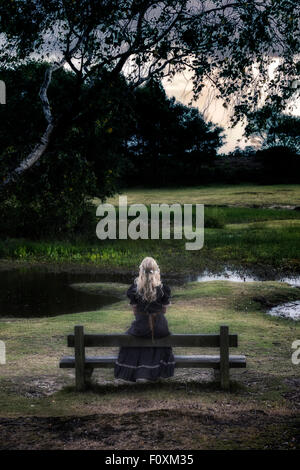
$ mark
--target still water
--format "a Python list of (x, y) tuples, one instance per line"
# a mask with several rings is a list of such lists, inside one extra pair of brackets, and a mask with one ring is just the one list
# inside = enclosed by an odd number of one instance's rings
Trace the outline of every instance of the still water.
[[(70, 285), (76, 283), (101, 282), (114, 282), (130, 284), (135, 275), (93, 273), (55, 272), (44, 271), (39, 268), (30, 268), (26, 269), (9, 269), (0, 271), (0, 318), (11, 317), (22, 318), (42, 317), (96, 310), (119, 300), (115, 297), (106, 295), (90, 294), (73, 289)], [(190, 281), (204, 282), (214, 280), (226, 280), (236, 282), (247, 282), (273, 280), (287, 282), (294, 286), (300, 286), (300, 277), (287, 277), (277, 278), (273, 276), (268, 279), (265, 275), (235, 271), (227, 269), (220, 273), (205, 272), (189, 276), (175, 275), (163, 278), (170, 286)], [(300, 302), (294, 302), (291, 315), (288, 307), (281, 316), (287, 316), (296, 320), (300, 318)]]
[(294, 286), (300, 286), (300, 276), (288, 276), (272, 275), (264, 273), (258, 274), (240, 271), (234, 271), (229, 269), (225, 269), (222, 273), (213, 273), (205, 271), (194, 279), (198, 282), (203, 282), (215, 280), (227, 280), (233, 282), (243, 282), (266, 281), (275, 281), (284, 282)]
[(300, 319), (300, 301), (293, 301), (295, 302), (290, 302), (274, 307), (267, 312), (269, 315), (278, 317), (283, 318), (287, 318), (291, 319), (295, 321), (299, 321)]
[(0, 317), (36, 317), (53, 316), (70, 313), (95, 310), (114, 302), (119, 299), (110, 296), (89, 294), (72, 289), (69, 284), (84, 282), (112, 282), (116, 281), (121, 282), (126, 282), (125, 280), (117, 279), (113, 276), (96, 275), (84, 273), (74, 273), (64, 272), (56, 273), (37, 270), (16, 270), (0, 271)]

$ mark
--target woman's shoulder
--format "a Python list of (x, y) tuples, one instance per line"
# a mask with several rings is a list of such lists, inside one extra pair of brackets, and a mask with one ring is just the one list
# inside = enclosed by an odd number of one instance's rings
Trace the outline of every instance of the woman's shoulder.
[(129, 296), (136, 295), (137, 291), (137, 287), (135, 283), (132, 283), (128, 289), (127, 292), (127, 296)]
[(163, 291), (165, 295), (171, 295), (171, 290), (169, 286), (164, 283), (163, 282), (162, 287)]
[(162, 283), (158, 288), (162, 294), (163, 295), (165, 295), (170, 296), (171, 294), (171, 290), (169, 286), (164, 283)]
[(169, 300), (171, 296), (171, 289), (167, 285), (163, 283), (159, 287), (160, 292), (159, 299), (158, 299), (161, 303), (165, 305), (169, 304)]
[(136, 303), (137, 288), (135, 283), (133, 282), (127, 291), (127, 296), (130, 300), (132, 302)]

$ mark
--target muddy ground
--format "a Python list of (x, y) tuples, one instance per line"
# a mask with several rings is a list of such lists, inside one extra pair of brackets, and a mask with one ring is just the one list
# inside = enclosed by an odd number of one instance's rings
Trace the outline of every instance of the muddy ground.
[[(280, 395), (286, 406), (281, 408), (275, 407), (271, 402), (257, 401), (237, 384), (233, 384), (232, 392), (224, 395), (217, 383), (207, 381), (209, 373), (203, 371), (199, 376), (204, 382), (187, 384), (166, 382), (160, 385), (162, 393), (159, 398), (151, 393), (157, 388), (154, 384), (141, 384), (139, 392), (134, 385), (95, 385), (84, 395), (78, 394), (78, 399), (85, 399), (82, 408), (77, 415), (51, 416), (0, 417), (0, 450), (98, 450), (125, 450), (138, 449), (153, 450), (178, 450), (201, 449), (205, 450), (244, 449), (265, 449), (300, 450), (300, 379), (292, 378), (283, 380), (287, 390)], [(28, 398), (34, 399), (46, 397), (55, 399), (55, 394), (60, 385), (54, 377), (50, 381), (42, 380), (33, 384), (24, 382), (19, 393)], [(249, 387), (264, 387), (265, 378), (245, 373), (243, 383)], [(164, 393), (171, 389), (179, 394), (185, 389), (185, 398), (181, 397), (178, 401), (164, 398)], [(105, 393), (115, 395), (112, 403), (105, 401)], [(247, 405), (243, 400), (245, 392), (249, 399)], [(134, 392), (128, 400), (130, 388)], [(149, 398), (144, 393), (149, 387)], [(95, 394), (99, 400), (95, 403)]]
[(242, 449), (300, 449), (300, 430), (299, 415), (274, 415), (258, 409), (252, 409), (242, 412), (229, 410), (218, 416), (213, 411), (204, 413), (198, 411), (186, 410), (172, 410), (156, 410), (145, 412), (135, 412), (119, 415), (109, 414), (88, 416), (5, 418), (0, 418), (0, 449), (24, 449), (136, 449), (138, 444), (139, 449), (167, 449), (171, 450), (194, 449), (216, 449), (216, 440), (219, 448)]

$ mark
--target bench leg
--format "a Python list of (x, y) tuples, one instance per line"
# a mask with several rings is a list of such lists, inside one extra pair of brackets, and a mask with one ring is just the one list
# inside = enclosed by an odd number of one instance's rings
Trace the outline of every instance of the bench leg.
[(224, 390), (229, 390), (229, 330), (228, 326), (221, 326), (220, 329), (220, 368), (221, 384), (221, 388)]
[(93, 372), (94, 369), (90, 368), (92, 369), (85, 369), (84, 375), (85, 379), (85, 382), (89, 382), (91, 379)]
[(220, 369), (215, 369), (217, 368), (213, 369), (214, 377), (215, 381), (221, 382), (220, 381)]
[(75, 352), (75, 383), (77, 391), (85, 391), (85, 358), (84, 335), (84, 331), (83, 326), (75, 326), (74, 332)]

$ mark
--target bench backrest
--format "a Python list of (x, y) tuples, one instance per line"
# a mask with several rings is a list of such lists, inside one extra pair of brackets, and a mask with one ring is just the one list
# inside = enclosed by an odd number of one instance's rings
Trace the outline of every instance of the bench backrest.
[(165, 347), (169, 346), (174, 347), (220, 347), (222, 342), (221, 338), (226, 338), (226, 343), (228, 340), (228, 347), (238, 347), (238, 338), (237, 334), (229, 334), (228, 330), (228, 326), (220, 326), (220, 334), (173, 334), (167, 337), (152, 340), (151, 338), (140, 338), (135, 336), (124, 334), (84, 334), (83, 326), (75, 326), (74, 334), (70, 334), (67, 338), (69, 347), (75, 347), (75, 338), (80, 338), (83, 346), (86, 347), (118, 347), (122, 346), (139, 347)]

